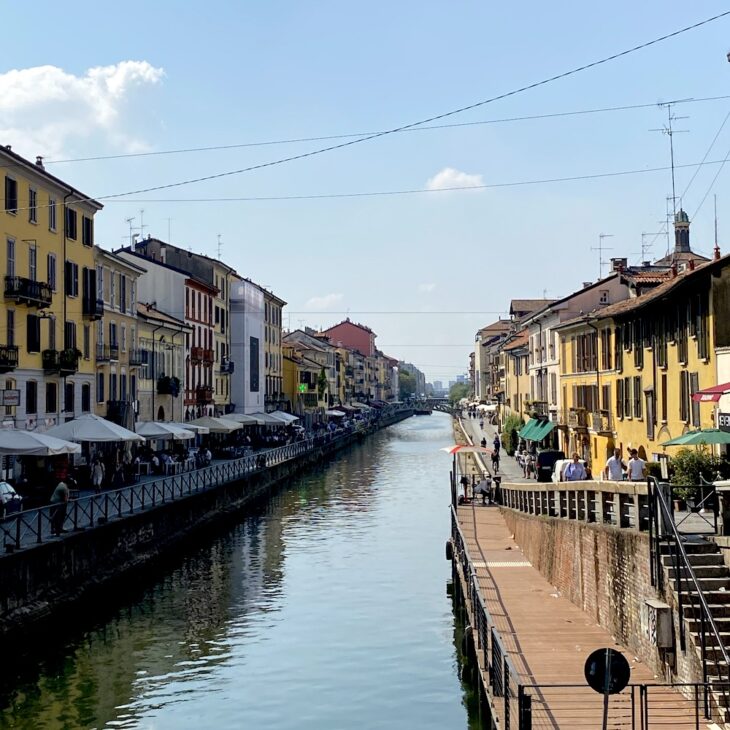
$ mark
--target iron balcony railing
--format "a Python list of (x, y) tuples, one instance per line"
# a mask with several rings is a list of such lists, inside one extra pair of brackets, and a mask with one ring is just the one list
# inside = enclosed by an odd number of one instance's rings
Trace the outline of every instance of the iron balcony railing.
[(119, 347), (117, 344), (113, 345), (108, 345), (98, 344), (96, 348), (96, 362), (102, 362), (119, 361)]
[(130, 349), (128, 357), (130, 366), (136, 366), (138, 367), (146, 365), (148, 361), (148, 351), (141, 349)]
[(18, 364), (19, 351), (18, 346), (10, 345), (2, 345), (0, 348), (0, 373), (7, 373), (17, 368)]
[(191, 364), (203, 364), (208, 365), (214, 363), (214, 352), (212, 349), (195, 346), (190, 348), (190, 360)]
[(582, 408), (569, 408), (567, 416), (567, 425), (574, 428), (587, 428), (588, 424), (588, 415), (586, 410)]
[(92, 320), (97, 320), (102, 318), (104, 314), (104, 303), (103, 299), (90, 297), (84, 297), (82, 300), (82, 312), (83, 316)]
[(44, 350), (42, 353), (42, 362), (43, 370), (49, 374), (58, 374), (65, 376), (75, 374), (78, 370), (80, 354), (82, 353), (72, 348), (60, 351), (51, 349)]
[(213, 400), (213, 389), (208, 386), (198, 386), (195, 390), (195, 395), (197, 403), (202, 404), (210, 404)]
[(611, 413), (608, 411), (600, 411), (598, 412), (591, 412), (590, 417), (591, 429), (597, 433), (613, 433), (613, 421)]
[(52, 289), (50, 285), (44, 282), (33, 281), (27, 278), (15, 276), (5, 276), (5, 298), (14, 300), (18, 303), (43, 308), (50, 306), (52, 301)]

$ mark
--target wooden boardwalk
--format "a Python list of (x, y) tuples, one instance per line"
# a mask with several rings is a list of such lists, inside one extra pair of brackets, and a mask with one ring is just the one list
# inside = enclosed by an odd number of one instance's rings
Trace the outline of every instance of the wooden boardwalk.
[[(519, 676), (517, 682), (523, 685), (579, 685), (571, 687), (546, 687), (525, 690), (533, 697), (532, 728), (602, 728), (602, 698), (585, 685), (584, 660), (597, 648), (612, 647), (622, 652), (629, 661), (632, 673), (631, 684), (650, 684), (663, 682), (580, 609), (558, 593), (528, 561), (512, 538), (498, 507), (467, 504), (458, 508), (457, 515), (468, 553), (476, 570), (479, 588), (497, 630)], [(614, 696), (610, 700), (609, 728), (674, 728), (678, 730), (717, 727), (702, 719), (696, 724), (694, 699), (685, 698), (676, 688), (663, 686), (650, 689), (648, 695), (648, 725), (640, 716), (639, 687)], [(504, 719), (498, 716), (505, 703), (496, 702), (498, 726), (505, 727)], [(512, 716), (509, 723), (510, 728), (518, 727), (517, 717)]]

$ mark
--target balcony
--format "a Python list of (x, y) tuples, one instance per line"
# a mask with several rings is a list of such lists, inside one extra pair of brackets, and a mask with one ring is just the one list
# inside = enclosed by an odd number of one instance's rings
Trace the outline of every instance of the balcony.
[(5, 276), (5, 298), (14, 300), (16, 303), (43, 308), (50, 306), (52, 301), (52, 289), (48, 283), (34, 281), (23, 277), (11, 276)]
[(568, 411), (568, 426), (574, 428), (587, 428), (588, 424), (588, 414), (586, 410), (582, 408), (570, 408)]
[(147, 350), (135, 349), (131, 349), (129, 352), (129, 365), (132, 366), (138, 367), (146, 365), (148, 360), (148, 354)]
[(157, 380), (157, 395), (170, 395), (173, 397), (177, 397), (180, 392), (180, 380), (176, 377), (165, 376), (163, 375)]
[(591, 427), (593, 431), (599, 434), (613, 434), (613, 420), (609, 411), (601, 411), (599, 412), (593, 412), (590, 414), (591, 418)]
[(7, 373), (18, 367), (18, 346), (6, 346), (0, 346), (0, 373)]
[(63, 377), (75, 374), (78, 370), (79, 359), (82, 354), (76, 349), (70, 348), (61, 351), (48, 349), (42, 352), (42, 363), (44, 372), (48, 374), (58, 374)]
[(234, 371), (234, 362), (226, 358), (221, 361), (220, 370), (220, 374), (232, 374)]
[(82, 312), (83, 316), (93, 321), (101, 319), (104, 313), (104, 304), (103, 299), (99, 299), (87, 297), (82, 298)]
[(213, 402), (213, 388), (206, 386), (198, 386), (195, 391), (196, 402), (201, 405), (208, 404)]
[(99, 363), (114, 361), (119, 361), (119, 345), (97, 345), (96, 352), (96, 362)]
[(214, 351), (211, 349), (200, 347), (192, 347), (190, 351), (190, 363), (194, 365), (200, 364), (207, 365), (212, 365), (214, 361)]
[(300, 394), (301, 396), (304, 407), (309, 408), (314, 408), (318, 407), (318, 395), (315, 391), (311, 393), (306, 393)]
[(545, 418), (549, 418), (549, 410), (547, 401), (533, 401), (526, 404), (526, 410), (531, 413), (534, 417)]

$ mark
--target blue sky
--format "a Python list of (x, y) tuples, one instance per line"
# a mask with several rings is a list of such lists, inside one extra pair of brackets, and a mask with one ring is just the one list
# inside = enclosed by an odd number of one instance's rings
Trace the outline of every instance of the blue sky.
[[(52, 164), (52, 160), (373, 131), (415, 121), (501, 93), (619, 51), (730, 8), (718, 2), (519, 3), (410, 1), (357, 4), (337, 2), (157, 2), (93, 3), (80, 0), (70, 10), (54, 2), (6, 6), (0, 88), (0, 141), (27, 156), (46, 155), (50, 170), (91, 195), (101, 196), (232, 170), (325, 146), (324, 141), (170, 155)], [(97, 242), (111, 249), (121, 245), (131, 216), (137, 226), (143, 208), (146, 232), (166, 239), (169, 225), (173, 242), (213, 256), (221, 233), (224, 260), (289, 301), (290, 324), (330, 325), (345, 314), (373, 326), (383, 350), (421, 366), (430, 379), (448, 380), (465, 369), (475, 330), (507, 311), (510, 298), (561, 296), (598, 276), (597, 235), (610, 232), (607, 254), (640, 260), (641, 233), (659, 231), (671, 180), (667, 172), (584, 181), (472, 191), (339, 199), (238, 202), (168, 202), (172, 199), (279, 196), (420, 189), (449, 167), (469, 177), (441, 175), (447, 179), (500, 183), (666, 166), (669, 159), (667, 137), (649, 130), (663, 125), (667, 111), (653, 107), (639, 110), (403, 133), (256, 172), (107, 203), (97, 219)], [(606, 65), (449, 119), (462, 122), (730, 94), (730, 17)], [(730, 107), (727, 99), (676, 106), (677, 127), (691, 131), (675, 136), (677, 163), (700, 162)], [(694, 248), (708, 252), (712, 249), (712, 193), (692, 223)], [(716, 182), (721, 245), (730, 232), (729, 174), (724, 170)], [(716, 166), (701, 169), (682, 202), (692, 217), (717, 170)], [(707, 159), (723, 159), (730, 148), (730, 121)], [(694, 170), (679, 169), (677, 191), (684, 190)], [(666, 240), (660, 236), (651, 253), (662, 256)]]

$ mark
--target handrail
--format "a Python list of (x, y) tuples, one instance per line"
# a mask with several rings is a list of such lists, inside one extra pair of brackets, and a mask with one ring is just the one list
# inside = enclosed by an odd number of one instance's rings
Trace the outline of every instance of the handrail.
[[(718, 646), (721, 654), (721, 660), (725, 662), (724, 670), (727, 675), (727, 683), (730, 683), (730, 658), (691, 564), (674, 521), (672, 512), (667, 504), (659, 482), (655, 477), (647, 477), (651, 505), (658, 504), (661, 515), (662, 531), (659, 531), (658, 513), (654, 513), (653, 536), (656, 546), (657, 568), (657, 579), (661, 586), (661, 575), (662, 570), (660, 549), (661, 541), (665, 534), (668, 525), (674, 543), (677, 590), (679, 605), (679, 624), (682, 642), (684, 638), (684, 618), (682, 590), (682, 571), (686, 572), (696, 593), (701, 612), (701, 629), (700, 633), (702, 654), (703, 682), (708, 682), (707, 664), (707, 647), (705, 623), (709, 625), (711, 636), (715, 642), (712, 647), (713, 657), (719, 677), (722, 669), (716, 658)], [(687, 590), (687, 598), (694, 603), (692, 590)], [(726, 686), (722, 693), (727, 700), (730, 696)], [(709, 708), (705, 707), (706, 713), (709, 718)]]

